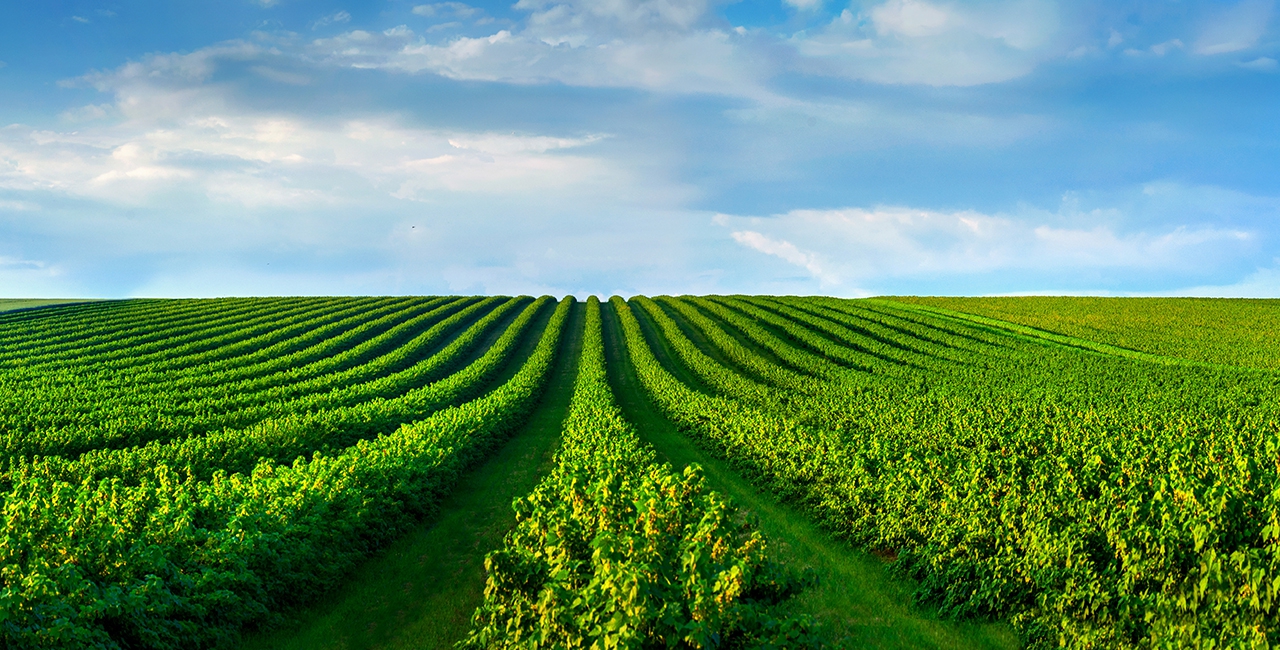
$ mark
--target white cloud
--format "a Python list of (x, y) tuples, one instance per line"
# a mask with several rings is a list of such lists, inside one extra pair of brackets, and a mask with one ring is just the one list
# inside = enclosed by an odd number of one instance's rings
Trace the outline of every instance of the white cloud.
[(162, 126), (137, 122), (78, 132), (38, 131), (9, 127), (0, 140), (0, 156), (11, 168), (0, 168), (0, 188), (42, 190), (122, 204), (142, 205), (176, 190), (199, 194), (215, 202), (295, 208), (360, 200), (334, 188), (335, 181), (349, 190), (382, 188), (386, 195), (419, 200), (446, 191), (504, 194), (619, 180), (618, 173), (603, 161), (560, 153), (599, 140), (599, 136), (565, 138), (531, 135), (462, 133), (403, 127), (388, 117), (326, 124), (281, 115), (196, 114), (186, 120)]
[(519, 0), (514, 8), (532, 12), (528, 19), (530, 32), (551, 44), (571, 43), (576, 46), (605, 42), (619, 37), (658, 32), (673, 32), (680, 33), (690, 31), (707, 17), (711, 4), (709, 0), (569, 0)]
[[(828, 210), (797, 210), (768, 217), (717, 216), (716, 223), (730, 230), (730, 237), (741, 245), (803, 268), (824, 288), (858, 289), (894, 278), (926, 278), (996, 272), (1049, 272), (1060, 275), (1100, 269), (1152, 270), (1188, 268), (1240, 252), (1252, 242), (1253, 234), (1245, 230), (1207, 226), (1176, 226), (1154, 231), (1119, 232), (1109, 225), (1068, 226), (1037, 223), (1035, 214), (1013, 216), (966, 211), (949, 212), (901, 207), (883, 207)], [(1079, 222), (1097, 221), (1082, 213), (1072, 220)]]
[(791, 43), (808, 59), (813, 72), (893, 84), (972, 85), (1004, 81), (1025, 75), (1043, 60), (1066, 53), (1066, 48), (1058, 42), (1059, 20), (1057, 7), (1047, 0), (1010, 0), (972, 5), (945, 4), (918, 0), (888, 0), (857, 16), (848, 9), (818, 33), (798, 35)]
[(877, 32), (883, 35), (895, 34), (912, 38), (935, 36), (943, 33), (963, 21), (957, 14), (940, 6), (920, 0), (890, 0), (870, 10), (870, 17)]
[(6, 270), (21, 269), (43, 269), (47, 266), (44, 262), (33, 260), (29, 260), (5, 256), (0, 255), (0, 269)]
[(1195, 53), (1209, 55), (1240, 51), (1253, 46), (1265, 32), (1274, 11), (1274, 0), (1242, 0), (1242, 1), (1218, 15), (1211, 18), (1204, 26), (1194, 48)]
[(412, 9), (412, 13), (420, 16), (427, 17), (468, 18), (484, 13), (481, 9), (459, 2), (441, 2), (416, 6)]
[(738, 243), (766, 254), (778, 257), (791, 264), (803, 268), (825, 285), (837, 283), (838, 279), (830, 275), (825, 271), (818, 255), (807, 251), (802, 251), (793, 244), (785, 240), (776, 240), (755, 231), (733, 231), (730, 236)]
[(823, 4), (823, 0), (784, 0), (785, 3), (799, 10), (806, 11), (820, 8)]
[(260, 66), (252, 66), (251, 70), (257, 74), (269, 80), (290, 85), (301, 86), (307, 85), (311, 83), (311, 78), (306, 75), (278, 70), (267, 66), (258, 65)]
[[(800, 124), (821, 126), (812, 142), (798, 142), (813, 151), (823, 150), (835, 141), (846, 147), (887, 146), (914, 144), (979, 147), (1001, 147), (1052, 133), (1062, 127), (1056, 121), (1043, 115), (1011, 114), (996, 116), (950, 108), (884, 106), (873, 102), (856, 100), (796, 101), (779, 98), (772, 98), (753, 107), (726, 111), (726, 115), (758, 130), (779, 130), (795, 140), (796, 126)], [(838, 140), (834, 140), (833, 133), (839, 133)]]
[[(847, 9), (827, 27), (782, 38), (740, 28), (726, 29), (714, 19), (711, 1), (635, 0), (520, 0), (514, 7), (529, 14), (523, 23), (487, 35), (428, 40), (425, 36), (450, 27), (479, 10), (456, 2), (415, 6), (414, 14), (448, 20), (416, 33), (405, 24), (378, 34), (359, 30), (311, 43), (311, 55), (336, 64), (508, 83), (561, 83), (578, 86), (641, 88), (666, 92), (726, 94), (764, 101), (773, 98), (769, 80), (782, 71), (900, 84), (971, 85), (1003, 81), (1027, 74), (1043, 61), (1067, 53), (1059, 35), (1059, 10), (1051, 0), (1001, 0), (965, 5), (914, 0), (887, 0), (856, 16)], [(802, 9), (819, 7), (819, 0), (797, 0), (791, 5)]]
[[(664, 23), (644, 12), (637, 16), (626, 13), (612, 22), (625, 22), (628, 29), (639, 29), (647, 19), (660, 24), (654, 29), (625, 39), (615, 32), (591, 30), (556, 9), (532, 16), (530, 27), (518, 33), (505, 29), (485, 37), (459, 37), (440, 43), (430, 43), (403, 26), (378, 34), (356, 31), (330, 39), (317, 40), (310, 46), (315, 56), (340, 65), (397, 70), (409, 73), (430, 73), (456, 79), (479, 80), (526, 84), (555, 82), (588, 87), (629, 87), (674, 92), (707, 93), (762, 97), (770, 94), (762, 88), (763, 79), (771, 72), (771, 65), (735, 46), (731, 34), (714, 30), (681, 31), (667, 28), (678, 24), (679, 15)], [(592, 21), (606, 20), (590, 13)]]
[(113, 109), (113, 105), (105, 104), (90, 104), (67, 110), (61, 113), (60, 116), (63, 120), (70, 122), (80, 122), (98, 120), (107, 117)]
[(1250, 61), (1236, 64), (1243, 68), (1260, 72), (1275, 72), (1279, 67), (1276, 59), (1268, 57), (1260, 57)]
[(1178, 39), (1173, 39), (1151, 46), (1150, 51), (1158, 56), (1163, 56), (1169, 52), (1176, 49), (1183, 49), (1184, 45), (1182, 41)]
[(76, 15), (70, 16), (73, 21), (83, 24), (87, 24), (91, 22), (88, 18)]
[(351, 16), (347, 11), (343, 10), (330, 15), (324, 16), (316, 20), (312, 25), (313, 30), (332, 24), (344, 24), (350, 22)]
[[(115, 94), (115, 105), (93, 105), (70, 112), (77, 119), (118, 115), (116, 121), (86, 124), (74, 131), (43, 130), (13, 125), (0, 130), (0, 189), (49, 192), (125, 205), (146, 205), (180, 191), (217, 203), (296, 208), (358, 202), (371, 193), (400, 199), (435, 200), (441, 191), (510, 195), (545, 188), (598, 187), (604, 193), (610, 185), (626, 184), (625, 174), (607, 162), (574, 152), (605, 137), (599, 133), (572, 137), (525, 133), (447, 130), (404, 126), (397, 118), (375, 114), (344, 119), (317, 120), (289, 114), (245, 109), (228, 99), (226, 87), (204, 82), (221, 63), (267, 58), (271, 53), (241, 44), (227, 44), (183, 55), (155, 56), (85, 78), (98, 89)], [(255, 64), (249, 68), (258, 75), (283, 83), (304, 84), (307, 76)]]

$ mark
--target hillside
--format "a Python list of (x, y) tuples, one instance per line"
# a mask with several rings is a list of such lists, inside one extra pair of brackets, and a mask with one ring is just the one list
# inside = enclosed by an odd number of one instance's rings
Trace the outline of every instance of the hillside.
[(1054, 332), (1150, 353), (1213, 363), (1272, 369), (1280, 367), (1280, 299), (1140, 298), (1084, 297), (894, 297), (888, 298), (900, 302), (928, 305), (1005, 320)]
[(1279, 371), (1192, 360), (1195, 340), (1177, 345), (1178, 330), (1211, 340), (1248, 340), (1259, 355), (1267, 342), (1227, 318), (1252, 303), (1034, 300), (994, 303), (1012, 314), (1071, 314), (1110, 333), (1089, 338), (951, 309), (966, 303), (755, 296), (667, 296), (577, 300), (572, 297), (432, 296), (106, 301), (0, 313), (0, 503), (6, 516), (0, 553), (0, 646), (30, 648), (325, 648), (536, 647), (1037, 648), (1262, 647), (1280, 642), (1280, 424)]

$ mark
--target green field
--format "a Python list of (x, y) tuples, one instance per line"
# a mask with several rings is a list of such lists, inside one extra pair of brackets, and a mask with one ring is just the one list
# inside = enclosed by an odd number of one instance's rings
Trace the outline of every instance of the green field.
[(1280, 369), (1280, 301), (1059, 298), (889, 298), (858, 300), (753, 296), (661, 297), (606, 301), (520, 297), (289, 298), (106, 301), (0, 313), (0, 439), (4, 528), (0, 552), (0, 647), (24, 648), (403, 648), (484, 647), (1265, 648), (1280, 643)]
[(946, 298), (935, 297), (901, 297), (894, 300), (943, 308), (1001, 320), (1144, 352), (1206, 362), (1259, 368), (1280, 369), (1280, 346), (1274, 342), (1280, 330), (1280, 300), (1261, 299), (1047, 297)]
[(28, 309), (39, 307), (67, 304), (84, 301), (71, 300), (69, 299), (0, 299), (0, 312)]

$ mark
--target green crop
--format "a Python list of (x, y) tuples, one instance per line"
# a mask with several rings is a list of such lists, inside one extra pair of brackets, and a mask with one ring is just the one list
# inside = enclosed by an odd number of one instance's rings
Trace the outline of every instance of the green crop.
[(516, 501), (517, 524), (501, 549), (487, 556), (485, 600), (475, 616), (475, 626), (465, 645), (476, 648), (532, 648), (755, 647), (798, 648), (814, 643), (805, 620), (781, 614), (777, 605), (804, 584), (772, 560), (767, 542), (719, 495), (707, 489), (697, 465), (678, 473), (657, 461), (653, 450), (642, 443), (615, 404), (606, 380), (599, 303), (593, 296), (588, 302), (582, 358), (555, 468), (530, 495)]
[(488, 557), (484, 600), (473, 619), (469, 647), (798, 647), (818, 644), (819, 633), (792, 597), (807, 584), (739, 508), (708, 488), (699, 470), (664, 466), (625, 417), (607, 383), (600, 310), (614, 310), (624, 357), (647, 401), (683, 435), (851, 546), (883, 556), (913, 590), (918, 605), (948, 618), (1008, 621), (1032, 648), (1264, 648), (1280, 645), (1280, 379), (1275, 302), (1081, 299), (843, 299), (753, 296), (660, 297), (554, 302), (550, 297), (298, 298), (103, 301), (0, 312), (0, 646), (18, 648), (209, 648), (234, 646), (242, 630), (271, 625), (343, 582), (349, 570), (436, 510), (459, 477), (515, 431), (540, 398), (569, 326), (585, 320), (582, 355), (556, 461), (534, 491), (516, 501), (517, 525)]

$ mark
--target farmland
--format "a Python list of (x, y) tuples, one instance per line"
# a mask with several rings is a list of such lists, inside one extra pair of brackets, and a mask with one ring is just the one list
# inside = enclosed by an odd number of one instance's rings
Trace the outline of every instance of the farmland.
[(6, 647), (196, 648), (293, 647), (648, 647), (1266, 647), (1280, 642), (1280, 352), (1272, 338), (1278, 308), (1269, 301), (1041, 299), (843, 299), (746, 296), (567, 299), (474, 297), (109, 300), (0, 313), (0, 491), (5, 520), (0, 557), (0, 634)]
[(896, 300), (954, 310), (973, 315), (984, 316), (1140, 351), (1214, 363), (1280, 370), (1280, 347), (1271, 343), (1275, 332), (1280, 331), (1280, 301), (1256, 299), (1018, 297), (1014, 298), (947, 298), (905, 297)]

